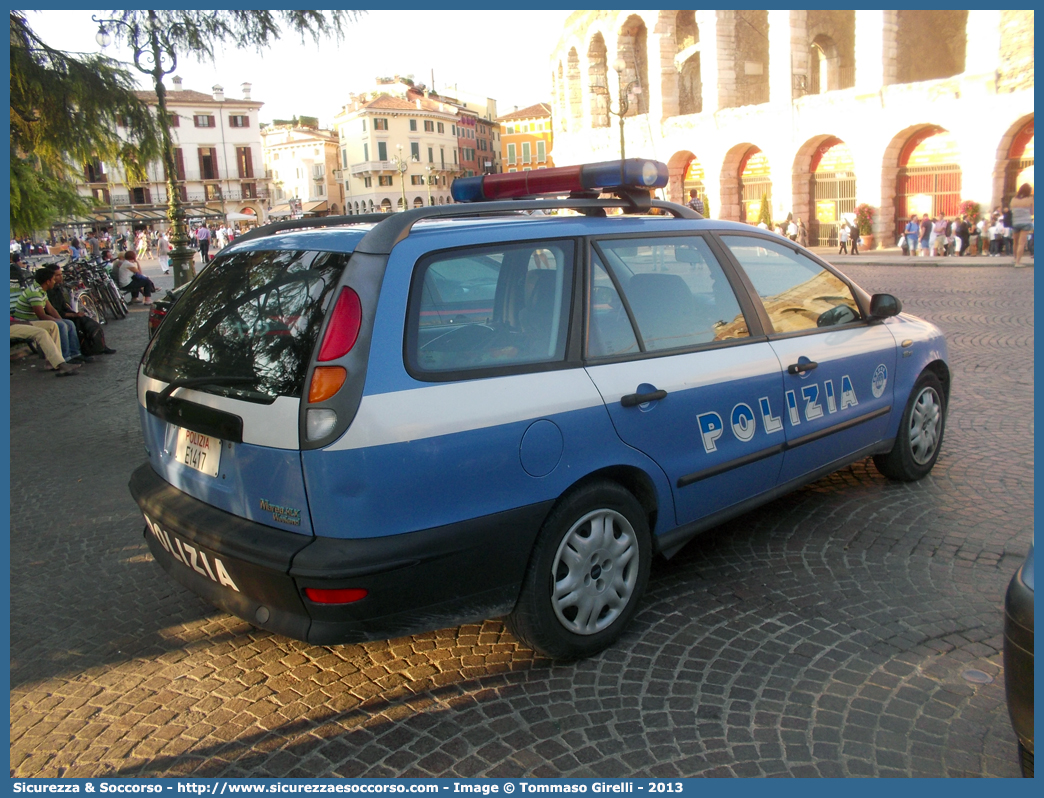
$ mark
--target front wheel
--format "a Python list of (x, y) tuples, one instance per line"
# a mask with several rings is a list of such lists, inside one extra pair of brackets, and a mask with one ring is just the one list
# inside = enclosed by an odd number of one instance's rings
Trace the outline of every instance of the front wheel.
[(516, 607), (506, 621), (510, 630), (527, 645), (552, 659), (571, 660), (592, 656), (616, 641), (631, 619), (648, 581), (651, 557), (650, 535), (646, 513), (631, 493), (614, 482), (596, 482), (580, 488), (565, 498), (551, 513), (537, 538)]
[(104, 312), (100, 309), (94, 298), (89, 293), (85, 292), (79, 296), (80, 305), (83, 312), (90, 318), (99, 324), (105, 324), (106, 320)]
[(897, 438), (891, 451), (873, 457), (876, 468), (885, 476), (895, 480), (914, 481), (921, 479), (931, 471), (937, 459), (943, 438), (946, 410), (942, 385), (938, 377), (930, 372), (924, 372), (915, 384), (904, 412)]

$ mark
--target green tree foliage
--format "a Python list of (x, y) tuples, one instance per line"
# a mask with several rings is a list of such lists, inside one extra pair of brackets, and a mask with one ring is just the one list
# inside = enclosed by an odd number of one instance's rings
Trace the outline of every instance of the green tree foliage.
[(763, 192), (761, 196), (760, 204), (759, 223), (764, 222), (770, 230), (773, 226), (772, 221), (771, 210), (769, 197), (767, 192)]
[[(92, 199), (80, 197), (75, 187), (86, 164), (100, 161), (119, 165), (132, 181), (144, 178), (144, 166), (160, 152), (156, 125), (147, 105), (134, 94), (136, 86), (133, 76), (119, 63), (103, 56), (67, 53), (50, 48), (34, 33), (22, 12), (12, 11), (10, 50), (10, 222), (14, 235), (27, 235), (50, 226), (57, 218), (92, 208)], [(126, 139), (117, 135), (117, 120), (126, 127)]]

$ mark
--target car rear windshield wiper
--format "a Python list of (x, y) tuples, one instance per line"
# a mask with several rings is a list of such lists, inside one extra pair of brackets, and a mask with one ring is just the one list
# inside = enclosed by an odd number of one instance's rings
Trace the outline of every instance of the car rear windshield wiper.
[(158, 396), (159, 402), (165, 402), (176, 388), (182, 387), (187, 388), (206, 385), (231, 385), (256, 383), (257, 377), (237, 376), (210, 376), (210, 377), (176, 378), (169, 383)]

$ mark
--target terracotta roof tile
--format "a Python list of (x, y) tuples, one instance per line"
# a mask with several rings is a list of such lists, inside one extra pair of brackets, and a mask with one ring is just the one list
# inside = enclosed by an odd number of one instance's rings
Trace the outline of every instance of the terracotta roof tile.
[(497, 121), (509, 121), (521, 119), (540, 118), (550, 118), (552, 114), (549, 104), (545, 103), (539, 103), (497, 118)]

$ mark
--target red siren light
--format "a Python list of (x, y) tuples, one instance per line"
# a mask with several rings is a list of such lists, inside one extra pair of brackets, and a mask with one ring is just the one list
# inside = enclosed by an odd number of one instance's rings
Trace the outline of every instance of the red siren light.
[(630, 189), (647, 191), (666, 186), (668, 181), (668, 167), (661, 162), (645, 159), (629, 159), (589, 164), (454, 179), (451, 188), (452, 199), (457, 202), (472, 202), (513, 199), (543, 195), (556, 195), (597, 191), (616, 192)]

